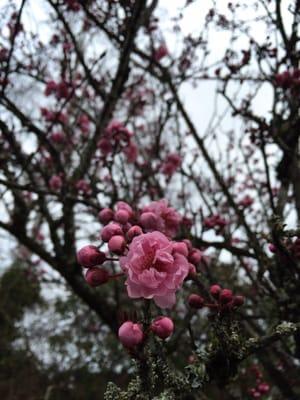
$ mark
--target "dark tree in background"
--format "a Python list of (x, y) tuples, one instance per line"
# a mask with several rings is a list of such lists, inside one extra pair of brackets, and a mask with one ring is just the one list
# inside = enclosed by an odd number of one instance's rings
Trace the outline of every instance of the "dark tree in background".
[[(3, 399), (254, 399), (298, 399), (300, 395), (300, 230), (299, 104), (300, 100), (300, 1), (296, 0), (211, 1), (204, 19), (200, 18), (203, 1), (183, 1), (176, 16), (171, 18), (162, 13), (162, 3), (157, 0), (12, 0), (2, 2), (0, 10), (0, 224), (3, 252), (12, 265), (2, 276), (0, 290), (0, 394)], [(199, 26), (187, 35), (182, 28), (187, 14), (197, 20), (199, 14)], [(212, 114), (205, 130), (198, 121), (204, 113)], [(140, 268), (147, 270), (147, 279), (141, 278)], [(36, 20), (34, 10), (39, 9), (41, 17)], [(8, 254), (5, 242), (13, 250)], [(207, 103), (214, 97), (213, 108)]]

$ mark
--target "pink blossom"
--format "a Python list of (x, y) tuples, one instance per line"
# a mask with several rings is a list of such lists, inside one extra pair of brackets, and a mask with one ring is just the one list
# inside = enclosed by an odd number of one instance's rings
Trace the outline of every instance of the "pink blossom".
[(181, 286), (189, 270), (188, 261), (182, 254), (176, 253), (173, 254), (173, 245), (165, 235), (160, 232), (154, 231), (154, 232), (143, 234), (135, 237), (130, 245), (129, 250), (126, 256), (120, 258), (120, 264), (127, 277), (126, 285), (129, 297), (134, 298), (140, 298), (153, 299), (156, 304), (162, 308), (171, 308), (176, 302), (175, 293)]
[(58, 175), (54, 175), (50, 178), (49, 183), (49, 188), (52, 190), (57, 191), (61, 189), (62, 185), (62, 180), (60, 176)]
[(111, 143), (109, 139), (105, 138), (103, 138), (98, 142), (97, 146), (100, 150), (104, 156), (106, 156), (110, 153), (112, 152), (113, 148)]
[(176, 153), (172, 153), (168, 155), (162, 165), (161, 168), (162, 173), (169, 177), (171, 177), (176, 171), (180, 166), (182, 161), (180, 155)]
[(138, 154), (138, 149), (135, 143), (131, 141), (130, 141), (127, 147), (125, 147), (123, 151), (126, 156), (127, 160), (129, 163), (133, 163), (136, 161)]
[(75, 186), (78, 191), (79, 192), (83, 194), (91, 194), (92, 190), (88, 182), (87, 183), (84, 179), (80, 179), (82, 180), (77, 181)]
[(65, 141), (65, 136), (63, 132), (53, 132), (50, 137), (52, 142), (53, 142), (57, 144), (63, 144)]
[[(169, 237), (175, 236), (179, 228), (182, 218), (178, 212), (174, 208), (168, 207), (168, 203), (165, 199), (161, 199), (163, 200), (152, 202), (147, 206), (143, 208), (142, 213), (140, 219), (141, 224), (145, 229), (147, 231), (159, 230)], [(151, 224), (149, 221), (150, 219), (150, 214), (148, 214), (147, 220), (143, 215), (144, 213), (151, 213), (152, 220)], [(147, 221), (145, 224), (145, 219)]]
[(168, 54), (168, 50), (165, 44), (161, 44), (155, 51), (154, 56), (155, 61), (159, 61)]
[(83, 115), (80, 115), (77, 121), (77, 123), (80, 128), (84, 134), (88, 133), (89, 131), (90, 126), (90, 122), (89, 117), (85, 114), (81, 114)]
[(189, 253), (187, 245), (185, 242), (174, 242), (173, 245), (173, 252), (176, 252), (181, 254), (187, 257)]

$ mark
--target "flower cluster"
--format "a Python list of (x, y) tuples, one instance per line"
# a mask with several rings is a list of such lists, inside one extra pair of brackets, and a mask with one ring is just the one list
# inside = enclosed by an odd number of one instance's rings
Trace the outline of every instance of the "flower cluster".
[(56, 82), (52, 80), (46, 83), (45, 94), (47, 96), (54, 94), (58, 100), (61, 99), (66, 99), (69, 95), (69, 85), (67, 82), (63, 81), (56, 83)]
[(133, 133), (128, 130), (121, 122), (117, 121), (113, 121), (106, 127), (103, 137), (99, 141), (97, 145), (103, 155), (106, 156), (111, 153), (122, 150), (127, 158), (128, 162), (135, 162), (138, 154), (137, 147), (132, 139)]
[[(144, 299), (153, 300), (156, 305), (161, 308), (172, 308), (176, 301), (176, 293), (181, 287), (187, 277), (196, 273), (197, 265), (201, 262), (203, 255), (199, 249), (193, 247), (189, 240), (175, 241), (174, 238), (177, 234), (184, 219), (175, 209), (169, 206), (166, 200), (161, 200), (153, 202), (139, 210), (133, 210), (130, 205), (122, 201), (117, 202), (114, 209), (104, 208), (99, 213), (99, 220), (104, 225), (100, 234), (101, 240), (107, 247), (107, 252), (103, 252), (97, 246), (89, 245), (82, 248), (77, 254), (78, 263), (88, 269), (85, 278), (88, 284), (93, 287), (101, 285), (117, 277), (126, 276), (125, 284), (128, 296), (133, 299)], [(121, 342), (127, 347), (132, 347), (142, 342), (145, 335), (140, 324), (127, 321), (120, 328), (119, 335)], [(154, 320), (150, 329), (154, 334), (163, 339), (170, 336), (174, 328), (173, 322), (168, 317), (159, 317)], [(115, 274), (111, 274), (101, 266), (108, 260), (119, 261), (122, 272)]]
[(215, 215), (213, 215), (204, 219), (203, 223), (205, 228), (208, 229), (216, 229), (217, 231), (221, 231), (228, 223), (224, 218), (217, 214)]
[(260, 399), (267, 395), (270, 391), (270, 385), (262, 380), (263, 376), (262, 372), (260, 370), (257, 365), (253, 365), (250, 369), (250, 371), (254, 374), (256, 382), (255, 387), (250, 388), (248, 391), (249, 395), (254, 399)]
[(238, 295), (234, 295), (230, 289), (223, 289), (218, 285), (212, 285), (210, 288), (210, 294), (214, 301), (213, 303), (206, 302), (204, 298), (197, 294), (191, 294), (188, 298), (188, 303), (191, 308), (198, 309), (202, 309), (203, 307), (207, 307), (213, 311), (223, 312), (237, 308), (243, 305), (245, 300), (243, 296)]

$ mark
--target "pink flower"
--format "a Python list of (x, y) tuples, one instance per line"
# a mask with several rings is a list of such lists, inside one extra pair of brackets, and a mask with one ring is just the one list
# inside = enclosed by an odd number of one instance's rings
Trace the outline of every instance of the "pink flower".
[(49, 186), (51, 190), (56, 191), (60, 190), (62, 186), (63, 183), (61, 177), (58, 175), (54, 175), (50, 178), (49, 182)]
[(100, 139), (97, 145), (97, 146), (100, 150), (104, 156), (106, 156), (110, 153), (112, 152), (113, 148), (111, 143), (109, 139), (105, 138), (101, 138), (103, 139)]
[(176, 153), (172, 153), (168, 155), (162, 165), (161, 168), (162, 173), (169, 177), (171, 177), (176, 171), (180, 166), (182, 161), (180, 155)]
[(142, 342), (144, 337), (141, 325), (136, 323), (134, 323), (131, 321), (127, 321), (121, 325), (118, 332), (118, 336), (120, 340), (120, 341), (124, 346), (128, 348), (132, 348), (141, 343)]
[[(175, 236), (179, 228), (182, 218), (178, 212), (174, 208), (168, 207), (168, 203), (165, 199), (161, 199), (163, 200), (152, 202), (147, 206), (143, 208), (140, 220), (142, 227), (147, 231), (159, 230), (169, 237)], [(147, 218), (143, 215), (147, 212)]]
[(136, 161), (138, 154), (138, 149), (135, 143), (131, 141), (130, 141), (128, 145), (128, 146), (125, 147), (123, 151), (126, 156), (127, 160), (129, 163), (133, 163)]
[(162, 308), (171, 308), (176, 302), (175, 293), (180, 287), (188, 274), (189, 268), (187, 259), (183, 255), (175, 252), (173, 255), (173, 245), (165, 235), (160, 232), (154, 232), (140, 235), (134, 238), (130, 245), (128, 254), (120, 259), (120, 264), (127, 277), (126, 285), (129, 297), (134, 298), (140, 298), (153, 299), (156, 304)]
[(53, 132), (50, 137), (52, 142), (58, 144), (63, 144), (65, 141), (65, 136), (63, 132)]
[(75, 186), (79, 193), (90, 195), (92, 192), (92, 190), (88, 182), (87, 183), (84, 179), (80, 179), (82, 180), (77, 181)]
[(165, 44), (161, 44), (155, 51), (154, 53), (154, 57), (155, 61), (159, 61), (163, 58), (168, 55), (168, 50)]

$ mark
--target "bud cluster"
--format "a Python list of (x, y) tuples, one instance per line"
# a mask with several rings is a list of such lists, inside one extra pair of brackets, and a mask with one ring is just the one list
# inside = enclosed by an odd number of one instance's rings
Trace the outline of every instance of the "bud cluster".
[(211, 303), (206, 302), (204, 298), (197, 294), (191, 294), (188, 298), (188, 303), (191, 308), (197, 309), (201, 309), (207, 307), (212, 310), (215, 310), (219, 312), (223, 312), (237, 308), (243, 305), (245, 300), (243, 296), (239, 295), (234, 295), (230, 289), (222, 289), (218, 284), (210, 286), (210, 294), (215, 301)]
[(145, 339), (151, 331), (155, 336), (156, 336), (164, 340), (171, 336), (174, 330), (174, 325), (173, 321), (169, 317), (163, 316), (159, 316), (153, 320), (148, 329), (144, 332), (142, 325), (139, 323), (135, 323), (131, 321), (127, 321), (122, 324), (119, 329), (118, 334), (119, 339), (123, 346), (129, 349), (132, 349), (139, 345), (143, 343)]

